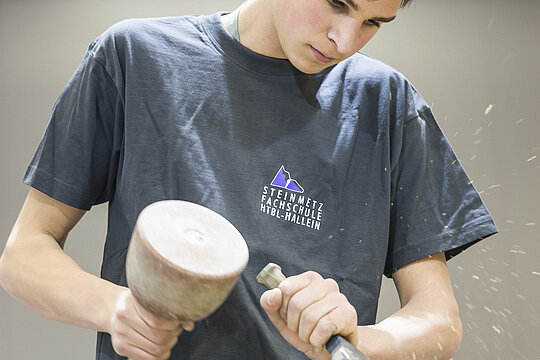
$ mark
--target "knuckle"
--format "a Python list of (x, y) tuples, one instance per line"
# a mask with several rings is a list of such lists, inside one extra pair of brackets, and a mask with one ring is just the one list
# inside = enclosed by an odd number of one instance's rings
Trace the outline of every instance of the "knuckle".
[(290, 297), (293, 293), (293, 288), (287, 280), (284, 280), (281, 284), (280, 282), (279, 289), (281, 290), (283, 297)]
[(163, 345), (159, 344), (154, 344), (149, 350), (150, 353), (154, 354), (159, 357), (160, 357), (169, 352), (169, 348)]
[(115, 322), (112, 329), (112, 333), (116, 335), (118, 337), (124, 337), (126, 334), (126, 327), (120, 322)]
[(324, 317), (318, 322), (317, 326), (319, 331), (318, 331), (321, 335), (323, 337), (328, 337), (328, 338), (338, 330), (336, 325), (332, 320), (327, 317)]
[(127, 352), (127, 346), (126, 344), (122, 342), (118, 343), (117, 342), (113, 342), (113, 349), (120, 355), (125, 355)]
[(325, 343), (325, 342), (317, 333), (313, 332), (310, 337), (309, 339), (309, 343), (316, 349), (320, 349)]
[(340, 305), (350, 305), (350, 304), (346, 296), (342, 293), (338, 292), (334, 292), (332, 295), (331, 293), (332, 301)]
[(145, 322), (147, 323), (149, 327), (153, 328), (157, 328), (159, 326), (159, 322), (156, 318), (152, 316), (149, 316), (144, 318)]
[(308, 311), (304, 311), (301, 316), (300, 323), (301, 323), (303, 327), (312, 327), (318, 322), (319, 318), (314, 312)]
[(169, 341), (169, 337), (166, 333), (159, 331), (155, 331), (152, 333), (153, 341), (158, 344), (163, 344)]
[(334, 333), (336, 326), (332, 324), (325, 321), (320, 321), (314, 330), (309, 337), (309, 341), (312, 346), (318, 349), (321, 348), (332, 335)]
[(296, 297), (292, 297), (289, 302), (288, 307), (288, 312), (291, 313), (300, 313), (304, 308), (304, 304)]
[(318, 273), (314, 271), (310, 270), (308, 272), (307, 270), (304, 274), (306, 277), (312, 280), (318, 280), (322, 279), (322, 276)]
[(354, 315), (354, 316), (355, 322), (357, 318), (357, 314), (356, 309), (352, 304), (348, 303), (346, 307), (347, 311), (352, 315)]
[(336, 280), (335, 280), (331, 278), (327, 278), (323, 280), (326, 287), (332, 290), (340, 291), (339, 290), (339, 285)]
[(117, 318), (121, 320), (125, 320), (129, 317), (129, 313), (126, 307), (124, 306), (120, 306), (116, 308), (116, 312), (115, 314)]
[(171, 353), (169, 350), (167, 351), (156, 359), (160, 360), (166, 360), (170, 358), (171, 354)]

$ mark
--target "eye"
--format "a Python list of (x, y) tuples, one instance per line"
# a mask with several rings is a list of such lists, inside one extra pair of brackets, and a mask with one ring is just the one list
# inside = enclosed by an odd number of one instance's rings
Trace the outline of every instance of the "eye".
[(366, 24), (370, 26), (374, 26), (378, 28), (382, 27), (381, 26), (381, 23), (375, 20), (366, 20)]
[(340, 9), (344, 9), (348, 6), (343, 2), (338, 0), (329, 0), (329, 2), (331, 5)]

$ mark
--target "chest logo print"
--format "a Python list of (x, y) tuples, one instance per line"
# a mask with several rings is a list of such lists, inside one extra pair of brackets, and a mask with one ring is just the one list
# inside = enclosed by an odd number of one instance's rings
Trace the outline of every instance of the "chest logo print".
[(304, 189), (300, 185), (298, 182), (290, 177), (290, 173), (285, 170), (284, 166), (281, 166), (280, 170), (276, 174), (271, 184), (272, 185), (290, 190), (295, 191), (293, 192), (303, 193)]
[(276, 174), (270, 184), (263, 187), (260, 205), (260, 211), (273, 217), (317, 230), (320, 230), (323, 214), (323, 203), (304, 195), (304, 188), (300, 185), (298, 181), (292, 178), (289, 172), (285, 170), (283, 165)]

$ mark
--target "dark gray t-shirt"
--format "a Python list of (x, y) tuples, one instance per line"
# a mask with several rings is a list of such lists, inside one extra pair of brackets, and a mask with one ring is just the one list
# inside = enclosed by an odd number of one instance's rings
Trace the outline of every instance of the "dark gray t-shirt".
[[(382, 275), (390, 276), (399, 267), (444, 250), (448, 258), (498, 230), (423, 99), (405, 77), (383, 63), (359, 53), (337, 65), (313, 75), (302, 74), (286, 60), (271, 58), (252, 52), (233, 39), (221, 25), (218, 13), (213, 15), (126, 20), (114, 25), (92, 43), (82, 62), (56, 102), (50, 123), (24, 178), (24, 182), (62, 202), (81, 209), (90, 209), (94, 204), (109, 202), (108, 229), (102, 268), (102, 277), (125, 286), (125, 255), (138, 213), (148, 204), (162, 199), (181, 199), (208, 206), (232, 222), (245, 237), (250, 251), (250, 262), (225, 304), (207, 319), (197, 323), (194, 333), (182, 333), (171, 359), (304, 359), (303, 355), (286, 343), (268, 320), (258, 301), (265, 288), (255, 281), (256, 273), (269, 262), (279, 263), (287, 276), (310, 270), (335, 279), (358, 313), (359, 324), (374, 324)], [(97, 359), (121, 359), (113, 351), (109, 334), (98, 334)]]

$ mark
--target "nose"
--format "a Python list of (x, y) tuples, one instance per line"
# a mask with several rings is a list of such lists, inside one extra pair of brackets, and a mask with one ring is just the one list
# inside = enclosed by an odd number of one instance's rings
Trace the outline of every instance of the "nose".
[(357, 51), (359, 37), (362, 26), (358, 20), (348, 17), (341, 17), (337, 23), (329, 29), (327, 36), (334, 45), (339, 53), (347, 56), (351, 55)]

